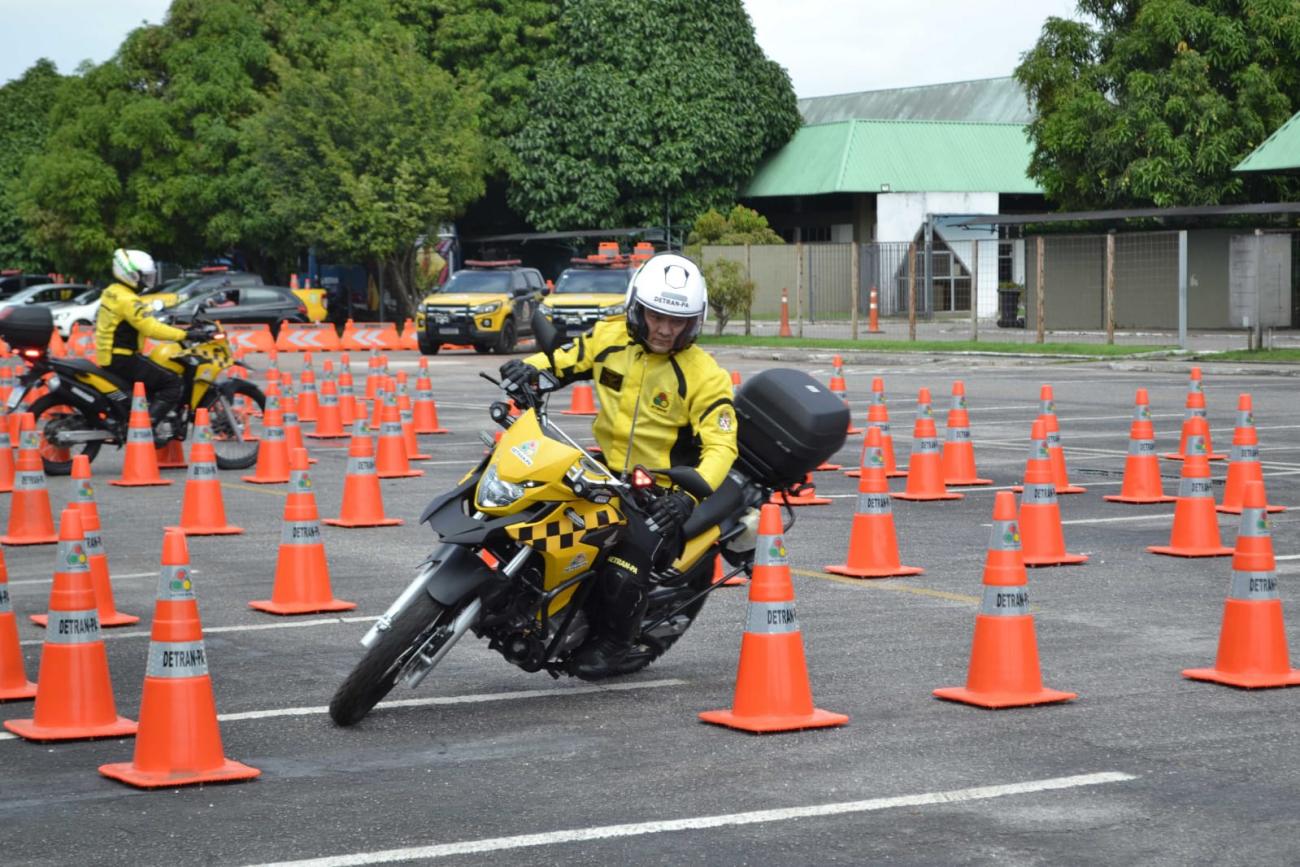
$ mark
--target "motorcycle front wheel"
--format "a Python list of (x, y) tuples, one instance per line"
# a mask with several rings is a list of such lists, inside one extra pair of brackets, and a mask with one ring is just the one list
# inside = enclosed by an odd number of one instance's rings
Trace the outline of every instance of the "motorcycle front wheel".
[[(436, 631), (443, 630), (443, 641), (451, 637), (448, 627), (458, 611), (439, 604), (426, 593), (420, 593), (365, 654), (335, 693), (329, 705), (330, 716), (338, 726), (350, 726), (362, 720), (378, 702), (387, 695), (403, 675), (416, 654)], [(426, 648), (433, 654), (440, 648), (439, 644)]]
[(243, 438), (244, 424), (240, 414), (251, 410), (250, 404), (256, 407), (259, 412), (265, 408), (266, 398), (261, 389), (249, 382), (236, 380), (230, 390), (232, 398), (243, 397), (247, 399), (241, 408), (228, 401), (226, 396), (215, 389), (209, 391), (201, 405), (209, 411), (214, 451), (218, 468), (224, 470), (237, 470), (250, 468), (256, 462), (259, 445), (256, 440), (250, 441)]
[(92, 464), (102, 445), (101, 441), (84, 442), (62, 447), (55, 444), (59, 434), (81, 431), (98, 431), (102, 429), (100, 425), (89, 419), (77, 408), (56, 394), (46, 394), (36, 401), (29, 410), (36, 420), (36, 427), (41, 436), (40, 448), (44, 472), (48, 476), (65, 476), (70, 474), (74, 456), (83, 453)]

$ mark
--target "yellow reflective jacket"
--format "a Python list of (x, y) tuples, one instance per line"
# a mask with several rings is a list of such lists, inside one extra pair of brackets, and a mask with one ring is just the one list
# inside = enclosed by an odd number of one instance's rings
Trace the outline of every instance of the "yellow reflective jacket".
[[(553, 354), (561, 381), (593, 380), (601, 406), (593, 427), (595, 438), (604, 452), (607, 465), (618, 473), (640, 464), (650, 468), (693, 466), (714, 490), (724, 480), (737, 455), (737, 419), (733, 408), (731, 378), (706, 351), (694, 345), (671, 355), (651, 353), (630, 338), (623, 320), (598, 323), (590, 334), (579, 337)], [(551, 369), (545, 354), (537, 353), (523, 360), (540, 369)]]
[(151, 309), (131, 288), (119, 283), (113, 283), (103, 291), (96, 321), (96, 363), (103, 368), (111, 364), (114, 355), (130, 355), (143, 352), (145, 337), (163, 341), (180, 341), (187, 333), (182, 329), (167, 325), (153, 318)]

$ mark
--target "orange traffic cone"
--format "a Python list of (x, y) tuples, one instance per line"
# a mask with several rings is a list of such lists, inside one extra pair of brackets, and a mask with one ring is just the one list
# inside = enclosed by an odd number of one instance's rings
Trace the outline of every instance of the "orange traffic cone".
[(428, 375), (427, 358), (421, 357), (420, 362), (420, 372), (416, 382), (415, 398), (413, 408), (413, 415), (415, 434), (448, 434), (448, 430), (440, 426), (438, 419), (436, 402), (433, 397), (431, 383)]
[[(9, 434), (9, 426), (5, 417), (0, 416), (0, 493), (7, 493), (13, 490), (15, 475), (15, 466), (11, 440)], [(7, 370), (7, 368), (0, 368), (0, 370)]]
[[(828, 390), (843, 401), (846, 406), (850, 406), (847, 394), (847, 387), (843, 372), (842, 358), (837, 353), (833, 358), (833, 373), (828, 386)], [(863, 433), (862, 429), (855, 427), (852, 422), (852, 415), (850, 411), (846, 434), (851, 436)], [(824, 465), (817, 469), (828, 468), (838, 469), (841, 467)]]
[(1192, 416), (1193, 433), (1189, 437), (1181, 475), (1179, 492), (1175, 508), (1170, 544), (1166, 546), (1148, 546), (1147, 551), (1158, 554), (1186, 557), (1230, 556), (1234, 549), (1222, 546), (1216, 515), (1208, 462), (1203, 456), (1205, 419)]
[(742, 572), (727, 578), (726, 565), (721, 554), (715, 556), (713, 579), (712, 577), (712, 583), (717, 584), (721, 582), (724, 586), (743, 586), (747, 584), (749, 580)]
[(132, 403), (129, 420), (124, 462), (121, 476), (109, 483), (116, 486), (154, 486), (171, 485), (171, 480), (160, 477), (143, 382), (135, 382), (133, 389)]
[(1087, 556), (1066, 553), (1055, 483), (1052, 476), (1044, 421), (1041, 417), (1034, 421), (1031, 430), (1031, 448), (1025, 471), (1019, 515), (1020, 529), (1023, 538), (1022, 559), (1025, 566), (1043, 566), (1081, 564), (1087, 561)]
[(307, 351), (304, 355), (304, 366), (299, 375), (298, 404), (298, 418), (301, 423), (316, 423), (318, 414), (318, 389), (315, 375), (312, 365), (312, 353)]
[[(882, 377), (877, 377), (872, 380), (873, 397), (868, 412), (867, 427), (877, 427), (881, 432), (886, 478), (905, 477), (908, 473), (897, 468)], [(860, 471), (850, 470), (845, 475), (852, 477), (860, 476)]]
[(1040, 418), (1045, 421), (1046, 440), (1057, 495), (1086, 493), (1086, 488), (1071, 484), (1068, 477), (1068, 471), (1061, 442), (1059, 423), (1055, 412), (1053, 386), (1045, 384), (1040, 388)]
[(939, 698), (994, 709), (1061, 702), (1075, 699), (1077, 694), (1045, 688), (1042, 683), (1033, 617), (1030, 612), (1026, 570), (1022, 561), (1014, 495), (1009, 491), (998, 491), (995, 499), (992, 531), (983, 576), (983, 600), (976, 620), (966, 686), (936, 689), (932, 693)]
[(225, 758), (223, 750), (184, 533), (173, 527), (164, 537), (161, 568), (140, 708), (140, 719), (132, 762), (100, 765), (100, 774), (142, 789), (253, 779), (261, 773), (258, 769)]
[(375, 468), (372, 440), (363, 420), (356, 425), (350, 443), (344, 490), (339, 518), (324, 519), (325, 524), (348, 528), (402, 525), (403, 520), (385, 517), (381, 490)]
[[(273, 386), (267, 391), (267, 402), (263, 417), (262, 428), (254, 474), (241, 477), (243, 481), (256, 484), (279, 484), (289, 481), (289, 454), (283, 422), (278, 389)], [(273, 393), (275, 398), (272, 402)]]
[(27, 680), (22, 653), (19, 642), (16, 619), (14, 615), (7, 585), (8, 577), (2, 548), (0, 551), (0, 702), (32, 699), (36, 694), (38, 685)]
[(952, 386), (951, 407), (946, 420), (946, 437), (942, 453), (943, 474), (945, 485), (958, 485), (975, 486), (992, 484), (991, 480), (978, 477), (970, 431), (964, 384), (958, 379)]
[(291, 458), (292, 475), (284, 511), (282, 536), (271, 599), (250, 601), (249, 606), (257, 610), (279, 615), (286, 615), (355, 609), (356, 604), (334, 598), (330, 586), (329, 572), (305, 450), (295, 449)]
[(7, 534), (0, 538), (0, 543), (15, 546), (53, 544), (59, 540), (54, 528), (50, 503), (39, 447), (40, 439), (35, 429), (33, 415), (24, 412), (19, 415), (20, 445), (16, 463)]
[(180, 524), (167, 530), (177, 529), (188, 535), (232, 535), (244, 533), (242, 528), (228, 524), (218, 477), (208, 411), (201, 408), (197, 410), (190, 456), (190, 463), (183, 499)]
[(848, 722), (848, 716), (814, 708), (802, 640), (795, 612), (794, 593), (784, 540), (779, 507), (768, 503), (761, 508), (758, 541), (749, 592), (748, 619), (742, 642), (733, 704), (730, 710), (718, 710), (699, 713), (700, 720), (750, 732), (775, 732), (843, 725)]
[(381, 410), (381, 421), (378, 426), (380, 432), (378, 441), (376, 457), (376, 470), (379, 478), (401, 478), (422, 476), (425, 471), (409, 468), (407, 449), (403, 435), (400, 416), (392, 383), (386, 381), (382, 394), (382, 408), (377, 401), (376, 408)]
[(1300, 671), (1290, 667), (1282, 604), (1277, 587), (1276, 566), (1266, 510), (1266, 496), (1262, 482), (1248, 481), (1245, 485), (1240, 523), (1232, 565), (1233, 570), (1228, 597), (1225, 602), (1216, 662), (1213, 668), (1183, 670), (1184, 677), (1246, 688), (1261, 688), (1300, 685)]
[[(290, 453), (295, 449), (301, 448), (305, 450), (305, 444), (297, 412), (297, 397), (290, 387), (285, 393), (282, 399), (283, 407), (283, 426), (286, 446)], [(309, 456), (309, 463), (318, 463), (317, 459)]]
[(382, 384), (383, 377), (382, 364), (377, 350), (372, 349), (368, 360), (369, 366), (364, 395), (366, 400), (375, 400)]
[(329, 439), (344, 438), (348, 436), (342, 425), (339, 402), (335, 382), (327, 378), (321, 385), (321, 391), (319, 400), (318, 415), (313, 432), (309, 433), (307, 437), (315, 439)]
[(1172, 460), (1184, 460), (1188, 452), (1188, 443), (1191, 432), (1190, 424), (1194, 418), (1199, 418), (1207, 423), (1204, 432), (1204, 457), (1208, 460), (1223, 460), (1227, 457), (1223, 454), (1214, 452), (1208, 425), (1207, 410), (1200, 367), (1193, 367), (1190, 372), (1188, 392), (1185, 403), (1185, 416), (1181, 432), (1179, 452), (1162, 454), (1162, 457)]
[(407, 381), (405, 372), (400, 372), (397, 378), (397, 401), (404, 443), (406, 448), (408, 460), (432, 460), (432, 455), (421, 453), (415, 431), (411, 401), (406, 389)]
[(594, 404), (592, 387), (585, 383), (578, 383), (573, 386), (570, 409), (562, 410), (562, 414), (571, 415), (597, 415), (598, 411)]
[(797, 486), (788, 491), (778, 491), (773, 493), (769, 499), (770, 503), (781, 505), (803, 506), (810, 505), (827, 505), (831, 503), (830, 499), (817, 496), (811, 474), (807, 473), (802, 485)]
[[(92, 585), (96, 597), (98, 618), (101, 628), (130, 625), (139, 622), (139, 617), (123, 613), (116, 609), (112, 588), (107, 554), (101, 532), (101, 524), (94, 492), (89, 459), (86, 455), (75, 455), (70, 478), (74, 479), (74, 494), (73, 503), (80, 511)], [(47, 615), (35, 614), (28, 619), (43, 627), (47, 625)]]
[(1154, 431), (1150, 412), (1148, 394), (1146, 388), (1139, 388), (1136, 393), (1134, 418), (1131, 424), (1129, 445), (1121, 491), (1119, 495), (1107, 495), (1102, 498), (1108, 501), (1136, 504), (1147, 504), (1173, 502), (1175, 498), (1164, 494), (1156, 452)]
[(357, 416), (355, 401), (354, 386), (348, 354), (344, 352), (341, 362), (341, 369), (338, 380), (339, 403), (341, 424), (345, 426), (351, 425)]
[(733, 391), (741, 385), (742, 380), (741, 373), (737, 370), (732, 369), (730, 372), (731, 381), (733, 386)]
[(33, 717), (5, 721), (5, 728), (28, 740), (51, 741), (134, 735), (137, 723), (117, 715), (106, 653), (96, 612), (96, 601), (86, 554), (80, 509), (71, 505), (61, 513), (57, 564), (49, 601), (48, 627), (42, 652)]
[(850, 537), (847, 560), (843, 564), (824, 567), (827, 572), (861, 578), (873, 578), (922, 574), (923, 568), (901, 565), (888, 485), (884, 473), (884, 460), (879, 429), (869, 428), (867, 432), (857, 504)]
[(187, 466), (183, 450), (180, 441), (172, 439), (165, 446), (155, 449), (155, 455), (156, 463), (159, 469), (185, 468)]
[[(1252, 398), (1250, 394), (1240, 394), (1238, 404), (1238, 417), (1234, 432), (1226, 481), (1222, 503), (1215, 508), (1219, 512), (1235, 514), (1241, 513), (1245, 485), (1252, 480), (1264, 484), (1259, 458), (1258, 442), (1253, 416)], [(1279, 505), (1266, 505), (1267, 512), (1283, 512), (1287, 508)]]
[(944, 482), (942, 464), (931, 402), (931, 396), (928, 388), (920, 388), (918, 396), (918, 405), (913, 434), (913, 446), (909, 461), (905, 492), (892, 494), (901, 499), (924, 501), (962, 499), (964, 494), (947, 492)]

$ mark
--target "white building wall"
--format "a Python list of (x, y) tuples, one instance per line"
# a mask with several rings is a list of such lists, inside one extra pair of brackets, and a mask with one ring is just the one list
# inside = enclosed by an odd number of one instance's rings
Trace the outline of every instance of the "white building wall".
[(956, 215), (997, 214), (999, 206), (999, 194), (995, 192), (965, 193), (941, 192), (916, 192), (912, 193), (881, 193), (877, 195), (877, 223), (875, 240), (882, 242), (908, 242), (914, 239), (927, 214), (952, 214)]

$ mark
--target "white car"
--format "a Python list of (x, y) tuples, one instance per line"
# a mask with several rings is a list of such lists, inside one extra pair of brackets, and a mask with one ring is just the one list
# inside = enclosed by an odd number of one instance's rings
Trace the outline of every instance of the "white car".
[(54, 325), (64, 339), (70, 336), (73, 326), (77, 324), (93, 329), (100, 304), (101, 289), (92, 288), (84, 291), (69, 301), (51, 305), (51, 311)]

